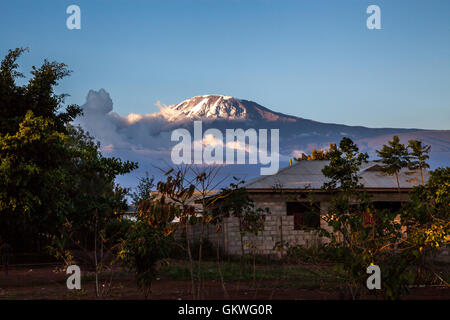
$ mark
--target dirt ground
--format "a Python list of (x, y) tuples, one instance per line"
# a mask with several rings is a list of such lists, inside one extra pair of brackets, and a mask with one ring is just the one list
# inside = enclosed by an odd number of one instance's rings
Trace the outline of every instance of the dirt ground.
[[(36, 268), (14, 268), (9, 270), (8, 277), (1, 271), (0, 276), (0, 299), (96, 299), (95, 292), (95, 277), (93, 273), (86, 273), (82, 279), (82, 290), (68, 290), (66, 286), (66, 273), (55, 271), (54, 265)], [(342, 298), (338, 290), (312, 288), (308, 289), (300, 288), (295, 281), (279, 280), (258, 280), (255, 287), (252, 281), (227, 281), (226, 286), (228, 293), (228, 298), (232, 299), (295, 300), (317, 300), (338, 299)], [(100, 282), (100, 288), (103, 292), (103, 299), (143, 299), (143, 295), (138, 289), (135, 283), (133, 274), (124, 270), (118, 269), (112, 275), (112, 281), (109, 274), (104, 275)], [(162, 277), (155, 281), (152, 287), (152, 294), (151, 299), (162, 299), (167, 300), (179, 299), (186, 300), (192, 297), (190, 292), (191, 284), (188, 280), (174, 280)], [(404, 299), (415, 299), (450, 300), (450, 288), (440, 287), (424, 287), (420, 288), (412, 288), (410, 294)], [(226, 299), (220, 282), (215, 280), (205, 280), (202, 292), (202, 299)]]

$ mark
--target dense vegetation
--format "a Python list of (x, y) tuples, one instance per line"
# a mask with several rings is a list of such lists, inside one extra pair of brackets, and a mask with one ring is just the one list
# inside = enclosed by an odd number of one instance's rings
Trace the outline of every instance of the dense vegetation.
[(102, 157), (98, 143), (80, 128), (71, 126), (70, 122), (81, 113), (81, 109), (75, 105), (63, 106), (65, 94), (57, 95), (54, 91), (60, 80), (71, 74), (65, 64), (45, 61), (40, 67), (33, 67), (31, 72), (32, 76), (26, 85), (17, 85), (17, 79), (25, 76), (18, 72), (17, 60), (27, 49), (10, 50), (1, 63), (0, 75), (0, 236), (2, 240), (11, 244), (16, 252), (37, 252), (44, 253), (49, 245), (63, 247), (79, 246), (93, 248), (98, 237), (93, 234), (104, 227), (109, 218), (126, 205), (125, 198), (126, 191), (113, 183), (117, 175), (127, 173), (136, 168), (138, 164), (118, 159)]

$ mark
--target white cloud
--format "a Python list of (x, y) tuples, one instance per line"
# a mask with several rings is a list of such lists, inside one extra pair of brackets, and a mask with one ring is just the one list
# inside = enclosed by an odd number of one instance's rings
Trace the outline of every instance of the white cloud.
[[(124, 160), (137, 161), (140, 167), (133, 175), (139, 175), (148, 170), (154, 173), (159, 171), (155, 167), (161, 168), (173, 165), (171, 161), (171, 149), (177, 142), (171, 141), (171, 134), (174, 129), (185, 128), (192, 132), (192, 120), (177, 117), (177, 112), (160, 102), (155, 102), (161, 112), (149, 114), (141, 114), (131, 113), (125, 116), (120, 115), (114, 112), (112, 98), (103, 88), (98, 91), (90, 90), (85, 103), (81, 107), (85, 113), (74, 121), (74, 125), (80, 125), (100, 142), (105, 155), (118, 157)], [(237, 141), (227, 143), (223, 140), (215, 139), (213, 135), (207, 135), (203, 141), (204, 147), (208, 144), (218, 148), (223, 148), (224, 156), (227, 149), (242, 150), (248, 155), (249, 147)], [(242, 174), (248, 175), (258, 172), (258, 167), (249, 166), (247, 170), (242, 171)], [(130, 186), (129, 178), (124, 177), (126, 184)], [(233, 166), (232, 172), (238, 171), (237, 166)], [(205, 126), (203, 132), (207, 131)]]

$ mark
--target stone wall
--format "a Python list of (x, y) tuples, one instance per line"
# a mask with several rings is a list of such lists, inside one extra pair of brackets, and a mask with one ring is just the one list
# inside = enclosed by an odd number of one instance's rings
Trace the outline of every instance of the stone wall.
[[(248, 253), (253, 252), (257, 254), (279, 256), (283, 253), (278, 251), (274, 248), (277, 242), (284, 241), (291, 245), (312, 246), (327, 242), (327, 238), (319, 237), (316, 232), (310, 232), (302, 230), (294, 230), (294, 216), (287, 216), (286, 207), (286, 202), (293, 201), (301, 201), (308, 202), (309, 200), (302, 194), (261, 193), (259, 194), (251, 194), (255, 204), (255, 208), (269, 208), (271, 214), (266, 216), (266, 220), (264, 231), (260, 232), (257, 236), (251, 235), (243, 236), (244, 252)], [(225, 253), (233, 255), (240, 255), (242, 252), (238, 218), (233, 217), (224, 219), (220, 232), (216, 233), (216, 226), (210, 226), (205, 229), (204, 233), (214, 245), (218, 244)], [(407, 201), (410, 197), (406, 194), (383, 193), (379, 192), (373, 194), (373, 201)], [(317, 193), (314, 200), (320, 202), (320, 208), (321, 214), (325, 214), (329, 207), (331, 195), (326, 193)], [(201, 227), (199, 225), (191, 226), (190, 234), (194, 240), (199, 240)], [(331, 231), (326, 222), (321, 219), (321, 227)]]

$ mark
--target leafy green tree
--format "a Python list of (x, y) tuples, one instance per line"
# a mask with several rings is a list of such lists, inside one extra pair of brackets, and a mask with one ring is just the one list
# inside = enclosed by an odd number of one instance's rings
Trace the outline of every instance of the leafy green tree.
[(64, 219), (64, 214), (70, 201), (63, 191), (68, 178), (64, 167), (69, 154), (65, 144), (68, 138), (67, 123), (73, 120), (81, 111), (79, 107), (71, 105), (63, 109), (64, 95), (55, 95), (54, 88), (62, 78), (71, 73), (64, 64), (45, 61), (40, 68), (32, 67), (32, 76), (28, 83), (21, 86), (16, 84), (16, 80), (24, 75), (17, 71), (18, 65), (16, 61), (26, 49), (10, 50), (2, 61), (0, 68), (0, 143), (2, 147), (0, 151), (0, 222), (3, 227), (1, 231), (4, 238), (13, 238), (16, 243), (16, 250), (24, 249), (31, 246), (39, 250), (47, 232), (55, 232)]
[(155, 197), (151, 195), (151, 192), (155, 190), (154, 189), (156, 186), (154, 182), (154, 177), (150, 177), (149, 172), (145, 172), (145, 177), (141, 177), (139, 178), (139, 182), (135, 192), (133, 192), (132, 197), (133, 204), (137, 207), (141, 201), (148, 200), (150, 200)]
[(68, 136), (65, 146), (68, 151), (66, 156), (70, 156), (62, 168), (67, 176), (66, 181), (62, 188), (62, 195), (66, 195), (67, 203), (64, 214), (64, 223), (60, 225), (57, 233), (48, 233), (52, 240), (51, 248), (63, 238), (66, 242), (66, 249), (80, 250), (88, 255), (93, 251), (93, 263), (96, 273), (96, 294), (101, 295), (98, 280), (98, 273), (105, 267), (104, 252), (109, 251), (117, 244), (106, 237), (106, 229), (112, 221), (120, 219), (119, 213), (127, 209), (126, 197), (128, 190), (115, 184), (115, 178), (119, 175), (128, 173), (137, 168), (137, 163), (125, 161), (115, 158), (105, 158), (100, 151), (100, 144), (80, 127), (68, 126)]
[(400, 191), (399, 172), (404, 168), (408, 167), (409, 161), (409, 155), (407, 147), (403, 144), (401, 144), (398, 136), (394, 136), (392, 141), (388, 141), (388, 145), (383, 145), (381, 150), (376, 150), (377, 155), (382, 159), (375, 160), (383, 164), (382, 168), (383, 172), (389, 175), (395, 175), (398, 189), (399, 193)]
[(432, 146), (422, 144), (422, 142), (418, 140), (408, 140), (408, 149), (410, 149), (409, 154), (409, 159), (408, 168), (411, 170), (419, 170), (421, 178), (421, 184), (424, 184), (423, 174), (423, 170), (430, 167), (426, 160), (430, 159), (428, 154)]
[(37, 117), (41, 117), (49, 121), (50, 128), (56, 131), (66, 133), (65, 125), (71, 121), (81, 113), (81, 109), (76, 105), (69, 105), (62, 110), (66, 94), (62, 94), (58, 95), (54, 93), (54, 87), (58, 85), (59, 81), (69, 75), (71, 71), (67, 69), (67, 65), (61, 63), (45, 61), (39, 68), (33, 66), (31, 71), (32, 77), (26, 85), (20, 86), (16, 84), (16, 80), (25, 76), (17, 71), (18, 65), (16, 61), (22, 54), (29, 49), (19, 48), (14, 50), (10, 50), (1, 63), (0, 70), (0, 134), (4, 135), (7, 133), (14, 134), (18, 129), (19, 125), (23, 120), (28, 112), (32, 111), (33, 115)]
[(426, 184), (414, 187), (411, 196), (411, 201), (405, 209), (402, 216), (403, 223), (407, 228), (409, 237), (420, 236), (411, 243), (418, 243), (419, 247), (415, 246), (416, 250), (422, 246), (421, 252), (427, 247), (436, 248), (445, 244), (446, 238), (449, 234), (450, 230), (450, 172), (450, 167), (440, 167), (430, 172), (430, 177)]
[(401, 217), (402, 224), (406, 229), (405, 237), (402, 244), (402, 250), (417, 270), (416, 277), (416, 283), (421, 284), (431, 278), (438, 280), (444, 284), (443, 277), (435, 269), (435, 265), (430, 258), (439, 248), (448, 244), (450, 232), (450, 215), (449, 211), (450, 195), (450, 168), (446, 167), (430, 171), (430, 177), (426, 184), (414, 187), (411, 196), (411, 202), (408, 203), (402, 212)]
[(330, 247), (335, 249), (337, 254), (336, 267), (345, 277), (347, 285), (353, 299), (358, 298), (365, 288), (365, 282), (367, 278), (366, 268), (373, 263), (381, 267), (382, 273), (383, 295), (387, 298), (398, 298), (411, 280), (411, 268), (410, 261), (404, 257), (396, 253), (393, 249), (399, 242), (402, 236), (400, 223), (396, 219), (397, 213), (390, 210), (376, 210), (370, 198), (361, 188), (359, 173), (360, 167), (367, 160), (367, 154), (360, 153), (358, 148), (349, 138), (344, 138), (337, 149), (331, 153), (331, 159), (329, 164), (323, 168), (322, 172), (331, 181), (324, 183), (323, 188), (327, 190), (336, 192), (327, 211), (321, 218), (327, 223), (329, 228), (323, 228), (320, 233), (330, 239)]
[(344, 191), (350, 191), (360, 187), (358, 172), (361, 165), (367, 161), (368, 157), (367, 153), (359, 153), (359, 149), (355, 143), (350, 139), (345, 137), (341, 141), (338, 148), (334, 148), (329, 152), (330, 161), (329, 165), (325, 166), (322, 171), (324, 175), (331, 180), (323, 185), (324, 188), (333, 190), (338, 188)]
[[(323, 185), (324, 189), (336, 192), (327, 211), (321, 218), (330, 226), (321, 230), (321, 234), (330, 239), (329, 247), (335, 250), (336, 268), (344, 275), (353, 298), (357, 298), (365, 288), (366, 268), (373, 263), (381, 268), (382, 283), (381, 294), (387, 299), (398, 299), (408, 291), (408, 286), (414, 283), (421, 284), (425, 279), (423, 275), (426, 270), (438, 279), (442, 280), (427, 258), (447, 241), (450, 229), (449, 209), (450, 197), (450, 176), (448, 168), (439, 168), (432, 173), (428, 182), (424, 185), (414, 187), (411, 196), (411, 201), (403, 207), (400, 213), (387, 209), (376, 209), (367, 194), (362, 190), (358, 180), (359, 167), (368, 156), (359, 153), (357, 146), (349, 140), (341, 141), (340, 147), (331, 155), (330, 164), (324, 167), (323, 174), (331, 180)], [(383, 148), (387, 155), (393, 153), (390, 148), (402, 150), (396, 154), (404, 154), (404, 149), (398, 146), (398, 140), (394, 139), (388, 148)]]
[(74, 128), (69, 124), (82, 110), (76, 105), (64, 106), (65, 94), (57, 95), (54, 90), (59, 81), (71, 73), (65, 64), (45, 61), (40, 68), (32, 67), (31, 76), (27, 84), (21, 86), (16, 84), (16, 79), (24, 76), (17, 71), (17, 60), (27, 49), (10, 50), (1, 63), (0, 72), (0, 230), (2, 238), (9, 239), (13, 238), (16, 250), (31, 250), (40, 252), (49, 239), (61, 238), (65, 234), (72, 234), (77, 238), (58, 242), (61, 250), (71, 249), (75, 244), (84, 247), (95, 248), (100, 232), (107, 220), (124, 207), (127, 190), (114, 184), (117, 175), (128, 173), (136, 168), (138, 164), (114, 158), (106, 158), (101, 155), (99, 144), (80, 128)]
[[(118, 175), (122, 175), (128, 173), (137, 168), (137, 163), (127, 161), (123, 161), (117, 158), (107, 158), (102, 155), (100, 149), (100, 144), (80, 127), (69, 127), (69, 134), (68, 141), (66, 146), (70, 151), (71, 158), (69, 158), (64, 169), (66, 170), (69, 177), (68, 182), (65, 186), (72, 206), (72, 209), (66, 217), (76, 229), (76, 233), (82, 238), (83, 236), (90, 237), (96, 219), (96, 214), (98, 214), (98, 219), (102, 220), (99, 226), (103, 227), (107, 220), (116, 216), (119, 212), (127, 209), (127, 203), (125, 197), (129, 191), (115, 184), (115, 179)], [(91, 241), (86, 241), (85, 244), (89, 243)]]

